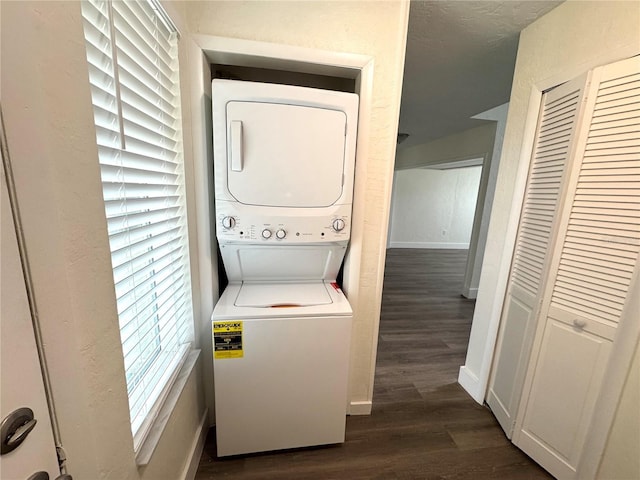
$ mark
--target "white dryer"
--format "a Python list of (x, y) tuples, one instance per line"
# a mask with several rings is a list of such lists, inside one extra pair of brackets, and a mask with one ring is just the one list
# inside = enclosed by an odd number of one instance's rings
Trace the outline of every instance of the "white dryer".
[(352, 311), (345, 296), (335, 283), (350, 237), (358, 97), (353, 94), (300, 87), (214, 79), (212, 87), (213, 99), (214, 163), (217, 238), (229, 283), (213, 311), (215, 401), (217, 446), (219, 456), (344, 442)]

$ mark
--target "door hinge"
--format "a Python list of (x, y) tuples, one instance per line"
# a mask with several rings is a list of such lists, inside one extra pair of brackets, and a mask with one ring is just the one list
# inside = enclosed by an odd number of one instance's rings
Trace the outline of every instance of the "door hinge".
[(67, 458), (66, 453), (62, 445), (56, 445), (56, 455), (57, 453), (59, 467), (61, 474), (60, 476), (56, 477), (56, 480), (72, 480), (72, 477), (66, 471), (66, 462)]
[(67, 457), (66, 458), (66, 453), (63, 446), (62, 445), (58, 445), (57, 447), (56, 445), (56, 451), (58, 459), (58, 462), (61, 467), (65, 464)]

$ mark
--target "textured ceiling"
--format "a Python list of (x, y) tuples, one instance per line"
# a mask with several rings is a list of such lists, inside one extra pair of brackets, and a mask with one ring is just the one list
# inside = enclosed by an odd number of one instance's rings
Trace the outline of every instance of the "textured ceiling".
[(509, 101), (510, 91), (516, 56), (519, 31), (561, 3), (557, 0), (462, 1), (458, 0), (411, 1), (399, 131), (410, 135), (400, 148), (422, 143), (480, 125), (483, 121), (469, 118), (479, 113)]

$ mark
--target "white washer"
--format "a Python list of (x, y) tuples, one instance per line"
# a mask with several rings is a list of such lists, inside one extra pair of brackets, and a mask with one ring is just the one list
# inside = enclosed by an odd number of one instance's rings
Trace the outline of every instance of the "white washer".
[(214, 332), (214, 372), (217, 448), (220, 456), (344, 442), (352, 312), (349, 303), (335, 282), (350, 238), (358, 100), (355, 94), (291, 86), (220, 80), (212, 81), (216, 220), (216, 234), (229, 283), (212, 313)]
[(348, 302), (342, 293), (328, 282), (300, 284), (233, 284), (226, 288), (215, 309), (214, 324), (242, 321), (241, 358), (215, 359), (216, 427), (218, 456), (222, 456), (344, 442), (347, 401), (347, 387), (352, 313)]

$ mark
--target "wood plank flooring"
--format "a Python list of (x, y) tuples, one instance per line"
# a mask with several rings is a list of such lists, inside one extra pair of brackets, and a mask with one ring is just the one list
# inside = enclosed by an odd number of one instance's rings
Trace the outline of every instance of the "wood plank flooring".
[(460, 296), (466, 259), (465, 250), (442, 250), (390, 249), (387, 255), (372, 415), (347, 417), (346, 443), (339, 445), (216, 459), (215, 432), (210, 431), (196, 476), (197, 480), (226, 478), (239, 479), (325, 480), (356, 479), (404, 480), (421, 479), (536, 479), (551, 478), (548, 474), (508, 441), (489, 410), (475, 403), (457, 383), (458, 368), (464, 363), (474, 303)]

